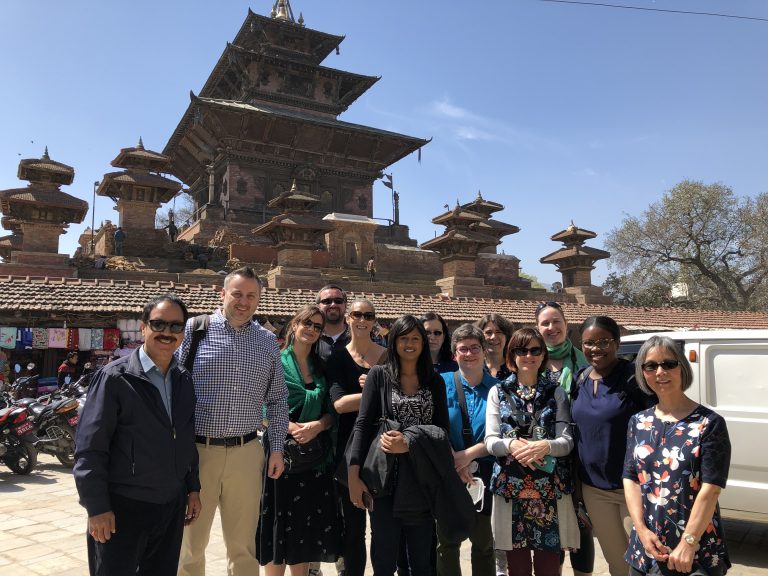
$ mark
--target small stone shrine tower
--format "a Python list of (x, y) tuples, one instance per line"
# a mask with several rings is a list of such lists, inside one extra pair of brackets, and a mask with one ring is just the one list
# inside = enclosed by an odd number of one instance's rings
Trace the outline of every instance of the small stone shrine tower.
[(161, 204), (169, 201), (182, 187), (180, 183), (165, 177), (159, 173), (168, 171), (169, 158), (157, 152), (145, 149), (141, 137), (137, 146), (122, 149), (111, 165), (125, 170), (105, 174), (95, 193), (111, 198), (116, 204), (115, 210), (119, 213), (118, 225), (126, 232), (123, 254), (127, 256), (148, 255), (156, 255), (168, 238), (165, 232), (155, 228), (156, 213)]
[(47, 148), (40, 159), (24, 159), (20, 161), (17, 177), (30, 182), (27, 187), (0, 191), (0, 211), (3, 215), (1, 223), (4, 228), (12, 231), (11, 235), (0, 238), (0, 254), (8, 265), (8, 273), (18, 274), (43, 275), (74, 276), (62, 270), (68, 268), (70, 256), (58, 253), (60, 237), (72, 223), (82, 222), (88, 210), (87, 202), (61, 191), (61, 185), (70, 185), (74, 179), (74, 169), (70, 166), (51, 160)]
[[(470, 228), (479, 232), (495, 237), (500, 241), (502, 237), (517, 233), (521, 230), (517, 226), (492, 219), (491, 215), (496, 212), (503, 210), (504, 206), (499, 203), (483, 199), (479, 190), (477, 196), (472, 202), (461, 205), (461, 208), (477, 213), (483, 216), (484, 220), (470, 224)], [(480, 249), (480, 253), (485, 253), (496, 254), (496, 245)]]
[(277, 266), (268, 271), (268, 283), (271, 288), (302, 288), (313, 289), (320, 288), (323, 283), (319, 268), (313, 268), (312, 255), (317, 248), (323, 234), (333, 229), (333, 225), (312, 213), (312, 208), (319, 202), (319, 198), (311, 194), (299, 191), (294, 180), (291, 188), (269, 202), (269, 208), (280, 209), (283, 213), (274, 217), (267, 223), (254, 229), (254, 235), (264, 235), (271, 239), (277, 250)]
[(597, 234), (595, 232), (579, 228), (572, 222), (568, 228), (551, 236), (551, 240), (561, 242), (565, 245), (558, 250), (541, 258), (540, 263), (555, 265), (562, 276), (564, 293), (574, 296), (579, 303), (611, 303), (611, 299), (603, 295), (600, 288), (592, 285), (591, 280), (591, 272), (596, 261), (610, 257), (609, 252), (583, 245), (586, 240), (596, 238)]
[(487, 219), (482, 215), (464, 208), (457, 203), (455, 208), (434, 218), (431, 222), (446, 226), (446, 231), (441, 235), (424, 243), (420, 247), (425, 250), (433, 250), (439, 253), (443, 264), (443, 277), (435, 282), (444, 292), (451, 296), (490, 296), (490, 291), (484, 284), (484, 279), (476, 276), (476, 264), (478, 253), (485, 248), (495, 248), (501, 241), (495, 236), (472, 228)]

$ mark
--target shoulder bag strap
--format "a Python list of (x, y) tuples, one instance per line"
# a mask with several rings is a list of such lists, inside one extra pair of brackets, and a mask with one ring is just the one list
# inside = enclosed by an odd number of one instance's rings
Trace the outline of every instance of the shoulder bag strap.
[(191, 375), (196, 354), (201, 340), (205, 337), (210, 321), (210, 316), (206, 314), (204, 315), (200, 315), (193, 318), (193, 331), (189, 350), (183, 364), (186, 369)]
[(457, 397), (460, 408), (462, 419), (462, 434), (465, 449), (472, 447), (474, 444), (471, 425), (469, 418), (465, 395), (464, 393), (459, 371), (455, 371), (453, 374), (454, 383), (456, 390)]

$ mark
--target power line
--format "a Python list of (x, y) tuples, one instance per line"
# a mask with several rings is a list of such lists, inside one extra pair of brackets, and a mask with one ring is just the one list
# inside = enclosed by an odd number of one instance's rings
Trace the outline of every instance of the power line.
[(753, 17), (719, 13), (690, 11), (631, 6), (596, 2), (592, 2), (576, 0), (536, 0), (540, 2), (545, 2), (570, 4), (625, 9), (632, 10), (693, 15), (708, 16), (726, 18), (768, 22), (768, 18)]

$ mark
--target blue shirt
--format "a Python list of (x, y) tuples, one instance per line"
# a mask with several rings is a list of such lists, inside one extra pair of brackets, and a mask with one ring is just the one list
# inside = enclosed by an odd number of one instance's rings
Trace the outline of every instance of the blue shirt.
[(167, 413), (171, 418), (172, 385), (171, 370), (176, 364), (175, 358), (173, 358), (164, 376), (152, 359), (146, 353), (143, 344), (139, 349), (139, 358), (144, 372), (152, 384), (159, 392)]
[[(196, 397), (195, 422), (196, 434), (216, 438), (240, 436), (251, 433), (262, 427), (263, 411), (265, 405), (269, 424), (269, 439), (272, 452), (282, 452), (288, 426), (287, 391), (278, 347), (275, 336), (255, 322), (250, 321), (236, 329), (226, 320), (220, 309), (210, 316), (210, 322), (204, 338), (200, 341), (192, 369)], [(187, 357), (191, 343), (194, 319), (190, 318), (186, 326), (184, 341), (176, 354), (179, 360)]]
[[(459, 373), (466, 401), (468, 415), (472, 429), (472, 436), (475, 444), (484, 442), (487, 400), (488, 394), (498, 381), (487, 372), (483, 372), (483, 380), (474, 388), (469, 385), (464, 377)], [(449, 433), (449, 439), (453, 449), (457, 451), (465, 449), (462, 431), (463, 425), (461, 411), (454, 382), (453, 371), (440, 374), (446, 384), (446, 391), (450, 426)]]

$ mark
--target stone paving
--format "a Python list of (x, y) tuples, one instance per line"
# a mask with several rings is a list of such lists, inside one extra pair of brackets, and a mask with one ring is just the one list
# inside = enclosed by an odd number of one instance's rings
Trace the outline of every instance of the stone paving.
[[(55, 458), (40, 454), (38, 467), (30, 476), (24, 477), (13, 474), (0, 464), (0, 575), (24, 573), (37, 575), (80, 576), (88, 573), (85, 540), (86, 515), (77, 502), (76, 492), (70, 471), (62, 467)], [(733, 566), (729, 576), (768, 576), (768, 525), (738, 521), (727, 521), (726, 528)], [(226, 575), (226, 559), (219, 521), (216, 519), (207, 552), (208, 574), (213, 576)], [(597, 555), (594, 576), (608, 576), (607, 566), (596, 545)], [(470, 574), (469, 545), (462, 547), (462, 566), (464, 574)], [(334, 565), (323, 565), (324, 576), (335, 576)], [(570, 568), (565, 568), (564, 574), (571, 574)]]

